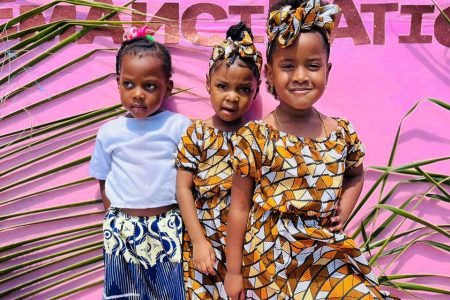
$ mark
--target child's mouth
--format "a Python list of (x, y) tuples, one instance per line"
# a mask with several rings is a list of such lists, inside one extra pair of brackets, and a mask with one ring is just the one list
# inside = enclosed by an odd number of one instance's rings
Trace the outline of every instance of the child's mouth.
[(222, 107), (222, 111), (225, 113), (230, 115), (235, 113), (237, 111), (234, 109), (230, 108)]
[(130, 107), (133, 109), (142, 110), (146, 109), (146, 106), (138, 106), (134, 105)]
[(309, 92), (313, 89), (309, 88), (292, 88), (294, 89), (290, 89), (291, 93), (298, 94), (304, 94)]

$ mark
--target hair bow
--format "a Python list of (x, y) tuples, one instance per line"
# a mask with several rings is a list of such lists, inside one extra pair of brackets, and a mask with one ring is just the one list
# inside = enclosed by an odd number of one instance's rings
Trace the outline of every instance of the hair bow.
[(146, 26), (144, 26), (140, 28), (132, 27), (126, 30), (125, 31), (123, 35), (123, 40), (126, 41), (131, 40), (137, 38), (145, 37), (146, 38), (150, 41), (155, 41), (153, 37), (149, 34), (147, 34), (148, 30), (148, 26), (144, 25)]
[(256, 48), (250, 35), (247, 31), (243, 31), (243, 37), (241, 41), (235, 41), (230, 38), (225, 39), (221, 44), (214, 46), (212, 54), (209, 63), (210, 70), (215, 62), (222, 59), (228, 60), (229, 65), (233, 63), (237, 56), (239, 56), (242, 58), (248, 58), (252, 59), (255, 63), (260, 73), (262, 65), (262, 56), (260, 52)]
[(279, 45), (283, 48), (291, 45), (299, 35), (302, 29), (304, 30), (308, 30), (315, 26), (323, 29), (326, 34), (328, 39), (334, 24), (332, 16), (336, 15), (339, 11), (339, 6), (332, 4), (320, 6), (320, 0), (307, 0), (298, 7), (299, 8), (294, 9), (289, 5), (284, 6), (277, 10), (270, 13), (267, 25), (268, 41), (268, 50), (275, 40), (277, 40)]

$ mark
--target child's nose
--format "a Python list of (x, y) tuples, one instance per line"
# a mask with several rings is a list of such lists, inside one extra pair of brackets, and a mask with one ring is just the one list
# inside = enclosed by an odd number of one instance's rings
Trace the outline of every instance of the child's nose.
[(136, 87), (133, 92), (133, 98), (136, 99), (143, 99), (144, 97), (144, 92), (142, 88), (138, 87)]
[(238, 93), (234, 91), (230, 91), (227, 95), (226, 100), (230, 102), (237, 102), (239, 101), (239, 97)]
[(302, 67), (297, 67), (294, 71), (292, 79), (293, 81), (300, 82), (308, 81), (309, 80), (308, 75), (308, 73), (306, 69)]

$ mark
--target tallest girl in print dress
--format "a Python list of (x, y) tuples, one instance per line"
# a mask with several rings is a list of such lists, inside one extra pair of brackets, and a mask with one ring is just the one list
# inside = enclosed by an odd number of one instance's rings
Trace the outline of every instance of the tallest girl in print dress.
[(266, 73), (270, 92), (280, 101), (278, 107), (261, 121), (251, 121), (240, 129), (233, 140), (234, 150), (233, 166), (235, 173), (232, 183), (232, 196), (228, 220), (226, 292), (231, 299), (389, 299), (388, 293), (380, 291), (377, 280), (365, 258), (352, 240), (344, 234), (329, 229), (329, 220), (334, 215), (337, 202), (340, 201), (341, 217), (345, 220), (351, 212), (362, 189), (364, 147), (350, 122), (343, 118), (332, 118), (319, 113), (313, 106), (325, 90), (331, 65), (328, 61), (329, 53), (329, 32), (333, 24), (332, 16), (339, 11), (336, 5), (321, 5), (320, 1), (298, 1), (279, 1), (271, 9), (268, 22), (268, 47)]

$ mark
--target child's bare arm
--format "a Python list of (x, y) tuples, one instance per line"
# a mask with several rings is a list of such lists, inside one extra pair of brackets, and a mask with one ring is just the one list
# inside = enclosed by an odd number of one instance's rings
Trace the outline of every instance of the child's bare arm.
[(250, 208), (251, 208), (251, 199), (253, 191), (254, 181), (252, 177), (242, 177), (239, 175), (234, 175), (232, 183), (231, 201), (228, 219), (226, 252), (227, 270), (225, 281), (225, 289), (228, 296), (232, 299), (245, 299), (244, 295), (242, 275), (241, 271), (242, 261), (243, 244), (246, 231)]
[(177, 199), (184, 224), (186, 228), (193, 247), (193, 261), (194, 267), (203, 273), (215, 275), (214, 266), (216, 259), (214, 250), (209, 242), (204, 236), (203, 229), (198, 219), (197, 212), (194, 202), (194, 198), (192, 193), (193, 179), (193, 174), (190, 172), (178, 170), (177, 175), (177, 180), (176, 189)]
[(342, 193), (340, 199), (340, 213), (342, 225), (346, 222), (352, 211), (361, 193), (363, 187), (364, 179), (364, 169), (362, 164), (357, 167), (348, 169), (344, 172), (344, 178), (343, 182)]
[(99, 180), (100, 189), (102, 200), (105, 210), (108, 210), (110, 206), (110, 202), (106, 195), (105, 190), (105, 180)]

